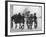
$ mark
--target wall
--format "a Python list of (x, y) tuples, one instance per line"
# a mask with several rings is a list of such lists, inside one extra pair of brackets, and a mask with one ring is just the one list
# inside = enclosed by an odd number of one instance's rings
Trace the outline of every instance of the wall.
[[(0, 0), (0, 37), (5, 37), (5, 0)], [(46, 37), (46, 33), (44, 35), (29, 35), (29, 36), (12, 36), (12, 37)], [(31, 2), (34, 1), (34, 2), (45, 2), (46, 3), (46, 0), (17, 0), (17, 1), (31, 1)], [(46, 28), (46, 25), (45, 25), (45, 28)], [(9, 35), (8, 37), (10, 37)], [(46, 6), (46, 5), (45, 5)], [(46, 7), (45, 8), (46, 8)], [(46, 14), (46, 13), (45, 13)], [(46, 16), (46, 15), (45, 15)], [(46, 17), (45, 18), (46, 18)], [(46, 24), (46, 23), (45, 23)], [(46, 31), (46, 30), (45, 30)]]

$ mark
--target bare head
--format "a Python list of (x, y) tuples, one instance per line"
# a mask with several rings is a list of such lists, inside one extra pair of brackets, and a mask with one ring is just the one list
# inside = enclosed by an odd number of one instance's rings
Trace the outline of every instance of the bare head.
[(36, 13), (33, 14), (36, 15)]
[(30, 14), (30, 16), (33, 16), (33, 14)]
[(20, 13), (17, 14), (22, 15)]

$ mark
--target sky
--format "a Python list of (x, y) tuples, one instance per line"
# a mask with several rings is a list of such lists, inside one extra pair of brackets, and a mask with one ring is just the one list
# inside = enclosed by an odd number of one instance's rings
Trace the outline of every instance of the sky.
[[(15, 6), (14, 4), (13, 9), (13, 15), (16, 14), (18, 14), (20, 11), (21, 14), (24, 13), (26, 12), (24, 11), (30, 11), (30, 14), (32, 14), (36, 13), (37, 17), (40, 17), (41, 15), (41, 7), (36, 6), (38, 7), (32, 6)], [(26, 9), (27, 10), (25, 10), (25, 9)]]

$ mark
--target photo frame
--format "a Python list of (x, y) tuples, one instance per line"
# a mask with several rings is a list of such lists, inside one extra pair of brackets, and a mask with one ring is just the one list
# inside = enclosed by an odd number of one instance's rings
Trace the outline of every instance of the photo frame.
[[(41, 2), (24, 2), (24, 1), (5, 1), (5, 36), (24, 36), (24, 35), (40, 35), (40, 34), (45, 34), (45, 3), (41, 3)], [(29, 17), (31, 14), (33, 15), (33, 18), (31, 17), (30, 19), (32, 18), (32, 20), (34, 20), (31, 26), (30, 26), (31, 22), (28, 18), (29, 18)], [(22, 14), (24, 14), (24, 17), (23, 17), (20, 19), (20, 17), (18, 18), (19, 12), (21, 14), (22, 17)], [(19, 29), (19, 26), (20, 26), (20, 22), (25, 24), (24, 25), (21, 24), (22, 26), (21, 27), (23, 27), (23, 28)], [(17, 17), (16, 17), (17, 19), (15, 20), (15, 18), (12, 16), (17, 15)], [(37, 22), (35, 18), (35, 14), (37, 16)], [(18, 22), (18, 20), (21, 20), (21, 21)], [(16, 25), (16, 21), (17, 21), (17, 25)], [(15, 26), (18, 28), (16, 29)], [(22, 21), (25, 20), (25, 22)], [(30, 28), (27, 27), (30, 26)], [(21, 20), (22, 18), (23, 20)], [(27, 19), (28, 19), (28, 22)], [(29, 23), (27, 24), (27, 23)], [(36, 23), (34, 24), (34, 23)], [(35, 25), (37, 25), (35, 26)], [(35, 19), (35, 20), (34, 19)], [(34, 22), (35, 21), (35, 22)], [(33, 25), (33, 26), (32, 26)], [(24, 27), (23, 27), (24, 26)], [(37, 27), (37, 28), (36, 28)]]

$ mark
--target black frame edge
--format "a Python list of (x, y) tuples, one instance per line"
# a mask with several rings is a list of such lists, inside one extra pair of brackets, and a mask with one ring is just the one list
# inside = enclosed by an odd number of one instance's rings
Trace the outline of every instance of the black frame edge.
[(7, 1), (5, 1), (5, 36), (9, 35), (8, 34), (7, 26), (7, 22), (8, 20), (7, 19), (7, 14), (8, 16), (7, 12), (8, 14), (7, 9)]
[(45, 2), (44, 4), (44, 35), (45, 33)]
[(24, 1), (6, 1), (9, 2), (15, 2), (26, 3), (30, 3), (41, 4), (46, 4), (42, 2), (36, 2)]

